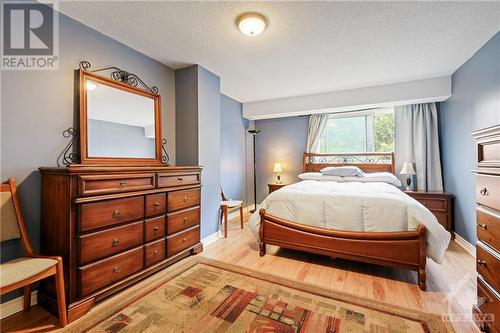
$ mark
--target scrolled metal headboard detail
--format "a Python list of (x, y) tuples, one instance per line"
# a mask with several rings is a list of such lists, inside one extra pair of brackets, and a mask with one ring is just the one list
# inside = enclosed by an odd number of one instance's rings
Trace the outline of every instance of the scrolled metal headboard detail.
[(329, 166), (346, 166), (348, 165), (357, 166), (365, 172), (388, 172), (395, 173), (394, 160), (394, 152), (368, 152), (366, 153), (334, 153), (330, 154), (310, 153), (304, 153), (303, 166), (304, 172), (317, 172), (323, 168)]
[(111, 71), (110, 76), (113, 80), (122, 82), (134, 87), (136, 87), (140, 84), (144, 88), (150, 92), (154, 94), (158, 94), (158, 87), (154, 86), (150, 87), (135, 74), (126, 71), (114, 66), (90, 70), (91, 66), (89, 61), (84, 60), (79, 63), (79, 69), (86, 70), (92, 72)]

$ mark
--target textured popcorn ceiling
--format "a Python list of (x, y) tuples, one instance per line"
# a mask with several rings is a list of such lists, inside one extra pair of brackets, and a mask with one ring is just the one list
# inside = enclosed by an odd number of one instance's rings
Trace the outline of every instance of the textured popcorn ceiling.
[[(242, 102), (262, 100), (413, 80), (450, 74), (465, 62), (490, 38), (500, 29), (500, 2), (257, 2), (178, 2), (68, 1), (59, 3), (59, 11), (171, 67), (178, 68), (193, 64), (200, 64), (221, 77), (221, 92)], [(247, 11), (256, 11), (267, 17), (269, 25), (262, 35), (249, 38), (238, 31), (235, 22), (236, 16)], [(140, 69), (132, 69), (139, 74)]]

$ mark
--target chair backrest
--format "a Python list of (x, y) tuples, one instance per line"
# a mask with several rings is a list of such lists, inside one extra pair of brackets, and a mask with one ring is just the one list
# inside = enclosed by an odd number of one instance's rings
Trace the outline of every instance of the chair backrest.
[(222, 201), (228, 201), (228, 200), (224, 193), (222, 186), (220, 184), (220, 190)]
[(34, 251), (29, 240), (26, 229), (21, 212), (17, 192), (16, 182), (14, 178), (9, 178), (7, 182), (1, 184), (0, 201), (0, 240), (1, 242), (13, 239), (21, 239), (21, 241), (25, 255), (30, 255), (34, 254)]
[(17, 219), (10, 189), (8, 191), (4, 191), (3, 185), (2, 190), (0, 194), (0, 219), (1, 223), (0, 230), (0, 240), (1, 242), (13, 239), (17, 239), (21, 237), (21, 235), (17, 220)]

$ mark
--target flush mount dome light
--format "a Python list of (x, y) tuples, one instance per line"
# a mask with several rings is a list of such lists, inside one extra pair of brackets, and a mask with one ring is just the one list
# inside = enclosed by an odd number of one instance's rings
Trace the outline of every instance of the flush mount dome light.
[(256, 36), (263, 32), (266, 27), (266, 21), (265, 17), (257, 13), (247, 13), (240, 15), (237, 19), (237, 24), (240, 31), (244, 34), (248, 36)]

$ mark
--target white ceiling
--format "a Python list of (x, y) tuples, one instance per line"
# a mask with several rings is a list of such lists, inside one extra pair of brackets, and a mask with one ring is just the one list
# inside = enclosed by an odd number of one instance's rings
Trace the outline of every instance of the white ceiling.
[[(500, 30), (500, 2), (305, 2), (150, 2), (79, 1), (58, 3), (61, 12), (173, 68), (178, 68), (193, 64), (199, 64), (220, 76), (222, 92), (242, 102), (262, 100), (413, 80), (451, 74), (466, 61), (491, 37)], [(236, 16), (247, 11), (257, 11), (268, 19), (269, 25), (261, 36), (249, 37), (238, 32), (235, 22)]]

